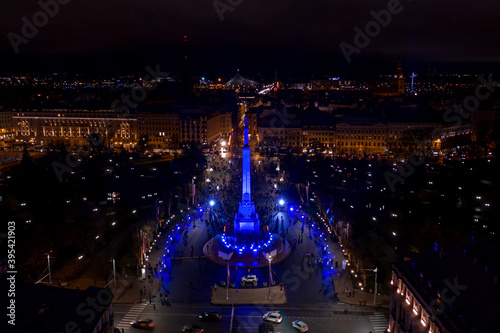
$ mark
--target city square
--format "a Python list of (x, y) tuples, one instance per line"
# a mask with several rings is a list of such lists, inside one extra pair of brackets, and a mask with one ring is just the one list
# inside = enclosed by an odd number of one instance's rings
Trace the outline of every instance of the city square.
[(499, 224), (500, 82), (500, 35), (496, 25), (500, 2), (480, 0), (473, 2), (441, 1), (250, 1), (236, 0), (190, 1), (116, 1), (23, 0), (6, 2), (0, 24), (4, 33), (0, 66), (0, 236), (0, 292), (5, 315), (0, 322), (0, 333), (135, 333), (144, 331), (198, 333), (266, 333), (270, 332), (365, 333), (498, 333), (500, 255)]

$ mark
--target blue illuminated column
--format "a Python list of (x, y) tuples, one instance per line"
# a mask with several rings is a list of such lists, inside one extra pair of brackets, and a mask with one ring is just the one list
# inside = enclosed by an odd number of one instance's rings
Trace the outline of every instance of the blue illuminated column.
[(244, 143), (242, 157), (243, 157), (242, 174), (242, 202), (251, 202), (251, 184), (250, 153), (250, 148), (248, 144), (248, 121), (245, 117), (244, 138)]
[(235, 232), (259, 232), (259, 219), (258, 215), (255, 211), (255, 207), (252, 201), (251, 194), (251, 171), (250, 148), (248, 144), (249, 140), (248, 133), (248, 121), (245, 117), (244, 138), (244, 144), (242, 154), (243, 159), (242, 162), (242, 199), (239, 205), (238, 211), (235, 216)]

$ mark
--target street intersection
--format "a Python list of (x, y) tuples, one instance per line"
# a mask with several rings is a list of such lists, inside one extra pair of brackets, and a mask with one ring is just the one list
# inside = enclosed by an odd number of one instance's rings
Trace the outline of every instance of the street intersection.
[[(114, 304), (115, 326), (127, 332), (139, 331), (129, 326), (130, 321), (139, 318), (150, 318), (154, 320), (155, 330), (166, 332), (181, 332), (184, 324), (200, 324), (206, 332), (258, 332), (264, 312), (280, 310), (284, 322), (274, 325), (275, 332), (295, 332), (290, 323), (296, 319), (306, 322), (311, 332), (383, 332), (388, 323), (384, 309), (354, 304), (347, 304), (338, 298), (345, 300), (345, 296), (336, 293), (343, 288), (339, 285), (343, 275), (341, 262), (345, 258), (341, 248), (316, 223), (301, 211), (290, 212), (275, 206), (272, 201), (277, 198), (263, 193), (268, 191), (265, 183), (253, 194), (260, 198), (256, 205), (268, 208), (268, 214), (279, 221), (274, 227), (274, 232), (282, 234), (291, 245), (291, 253), (284, 261), (272, 265), (273, 280), (278, 284), (283, 283), (286, 299), (286, 305), (273, 305), (257, 296), (263, 292), (255, 292), (255, 299), (245, 305), (212, 305), (215, 286), (223, 290), (222, 282), (227, 280), (227, 268), (208, 260), (203, 251), (203, 246), (213, 235), (213, 222), (209, 220), (210, 209), (223, 209), (217, 206), (211, 208), (207, 205), (201, 205), (203, 212), (190, 210), (190, 214), (185, 214), (183, 223), (169, 226), (157, 240), (159, 250), (153, 250), (148, 259), (152, 267), (158, 263), (162, 272), (144, 283), (144, 292), (138, 294), (138, 290), (131, 290), (141, 305), (126, 303), (129, 297), (121, 297), (122, 301)], [(259, 290), (265, 290), (263, 283), (269, 281), (269, 268), (230, 268), (230, 284), (234, 283), (236, 289), (230, 296), (237, 295), (240, 278), (250, 273), (257, 276)], [(228, 161), (223, 161), (221, 167), (212, 172), (211, 178), (215, 180), (227, 177), (226, 187), (219, 183), (220, 196), (230, 202), (237, 199), (238, 190), (233, 192), (229, 187), (231, 174), (225, 171)], [(222, 321), (213, 323), (199, 323), (198, 315), (205, 311), (217, 311), (222, 314)], [(265, 181), (265, 177), (254, 177), (255, 181)], [(216, 195), (208, 196), (217, 200)], [(166, 300), (159, 295), (167, 295)]]

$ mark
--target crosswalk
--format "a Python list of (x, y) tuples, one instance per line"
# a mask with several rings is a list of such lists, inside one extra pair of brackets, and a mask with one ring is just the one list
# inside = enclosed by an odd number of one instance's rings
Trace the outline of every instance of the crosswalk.
[(371, 324), (374, 330), (373, 333), (381, 333), (386, 332), (386, 330), (388, 326), (388, 322), (384, 314), (380, 313), (375, 313), (374, 315), (370, 315), (369, 318)]
[(130, 309), (117, 326), (116, 324), (114, 328), (118, 328), (121, 332), (123, 329), (126, 333), (130, 327), (130, 322), (136, 320), (142, 312), (147, 305), (146, 303), (138, 303), (133, 306)]

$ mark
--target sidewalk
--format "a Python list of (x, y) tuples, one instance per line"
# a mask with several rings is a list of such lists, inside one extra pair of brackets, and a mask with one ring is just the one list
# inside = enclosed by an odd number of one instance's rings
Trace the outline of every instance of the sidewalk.
[[(117, 295), (114, 299), (113, 303), (124, 304), (137, 303), (146, 301), (148, 303), (150, 294), (153, 302), (158, 303), (160, 302), (159, 297), (153, 298), (163, 291), (161, 290), (162, 284), (162, 278), (153, 277), (153, 284), (148, 283), (147, 275), (149, 274), (146, 270), (146, 279), (139, 278), (135, 279), (124, 279), (120, 280), (121, 284), (119, 288), (117, 280), (117, 288), (118, 290)], [(162, 257), (165, 251), (163, 246), (159, 246), (158, 250), (154, 249), (149, 255), (148, 261), (153, 267), (160, 261), (165, 261), (165, 257)], [(162, 232), (161, 236), (156, 240), (156, 244), (164, 244), (168, 237), (168, 232)], [(140, 292), (142, 290), (142, 295)]]
[[(343, 271), (341, 269), (340, 276), (335, 276), (334, 279), (335, 290), (338, 300), (345, 303), (359, 306), (359, 301), (366, 301), (364, 306), (389, 308), (390, 304), (390, 295), (376, 295), (376, 304), (374, 304), (374, 293), (371, 293), (355, 288), (349, 275), (349, 265)], [(328, 238), (327, 244), (329, 244), (333, 254), (338, 258), (339, 263), (344, 256), (339, 244), (333, 242)], [(299, 213), (305, 214), (307, 218), (309, 217), (315, 222), (315, 217), (306, 214), (302, 211)], [(349, 292), (345, 292), (345, 287), (352, 293), (354, 290), (354, 296), (349, 296)]]
[[(347, 269), (341, 272), (340, 278), (335, 280), (335, 287), (338, 299), (343, 302), (349, 304), (355, 305), (359, 305), (359, 300), (366, 300), (366, 306), (374, 306), (378, 307), (389, 308), (390, 302), (390, 296), (386, 295), (377, 295), (376, 300), (376, 305), (374, 305), (374, 294), (358, 289), (354, 289), (353, 285), (348, 273)], [(344, 291), (344, 288), (348, 288), (349, 291), (354, 292), (354, 296), (349, 296), (349, 294)]]
[[(267, 305), (272, 304), (287, 304), (286, 289), (284, 288), (282, 293), (280, 290), (280, 286), (272, 286), (271, 288), (267, 287), (259, 288), (234, 288), (218, 287), (217, 291), (213, 290), (212, 291), (211, 303), (215, 305), (230, 305), (235, 304), (244, 305), (252, 305), (263, 304)], [(271, 292), (271, 299), (269, 299), (269, 289)]]

